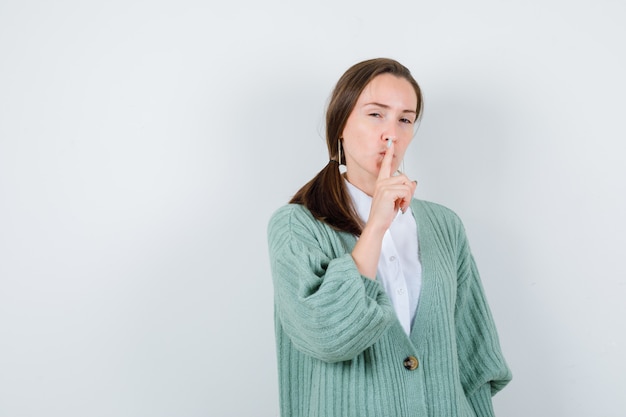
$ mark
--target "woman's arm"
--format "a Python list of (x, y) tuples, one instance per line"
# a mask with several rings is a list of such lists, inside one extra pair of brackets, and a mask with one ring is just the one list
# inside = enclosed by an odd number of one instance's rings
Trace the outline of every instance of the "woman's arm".
[(476, 265), (468, 244), (462, 225), (460, 225), (459, 232), (458, 280), (457, 299), (455, 309), (455, 317), (457, 332), (457, 342), (461, 375), (461, 381), (468, 399), (478, 417), (494, 416), (490, 397), (506, 386), (512, 377), (511, 373), (502, 354), (496, 329), (484, 292)]
[(331, 258), (331, 242), (319, 242), (320, 235), (315, 235), (313, 230), (320, 225), (300, 206), (291, 205), (279, 210), (271, 219), (268, 231), (270, 258), (274, 287), (276, 312), (282, 328), (296, 347), (303, 352), (324, 361), (334, 362), (352, 359), (369, 347), (386, 331), (393, 319), (394, 313), (382, 286), (360, 274), (350, 253)]

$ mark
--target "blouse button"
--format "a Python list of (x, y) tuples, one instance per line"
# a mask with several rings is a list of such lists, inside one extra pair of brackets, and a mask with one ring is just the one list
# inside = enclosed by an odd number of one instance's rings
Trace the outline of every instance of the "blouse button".
[(407, 370), (412, 371), (418, 368), (419, 364), (418, 359), (413, 356), (409, 356), (404, 360), (403, 364), (404, 366)]

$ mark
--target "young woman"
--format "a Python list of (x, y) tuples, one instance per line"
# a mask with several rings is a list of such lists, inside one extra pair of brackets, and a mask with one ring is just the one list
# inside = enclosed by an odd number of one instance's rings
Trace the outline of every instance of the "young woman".
[[(495, 328), (460, 219), (444, 206), (412, 198), (417, 184), (397, 170), (413, 137), (422, 107), (421, 90), (407, 68), (390, 59), (374, 59), (355, 64), (339, 80), (331, 96), (326, 118), (326, 136), (330, 160), (326, 167), (298, 191), (289, 203), (272, 216), (267, 230), (275, 297), (275, 319), (282, 417), (326, 417), (493, 416), (491, 397), (512, 378), (501, 352)], [(339, 165), (346, 165), (342, 176)]]

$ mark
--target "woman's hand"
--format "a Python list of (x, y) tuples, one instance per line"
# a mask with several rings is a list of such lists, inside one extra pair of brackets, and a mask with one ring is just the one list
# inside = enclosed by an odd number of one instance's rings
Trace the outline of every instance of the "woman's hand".
[(392, 165), (394, 150), (394, 145), (392, 141), (392, 145), (388, 148), (382, 161), (372, 200), (369, 218), (365, 227), (371, 227), (383, 233), (389, 228), (399, 209), (404, 213), (408, 209), (417, 185), (417, 181), (411, 181), (405, 174), (393, 175)]
[(392, 166), (394, 147), (393, 142), (384, 155), (375, 188), (368, 220), (359, 239), (352, 252), (352, 256), (359, 271), (362, 275), (371, 279), (375, 279), (384, 234), (390, 226), (399, 210), (404, 213), (409, 207), (418, 182), (409, 180), (405, 174), (393, 175)]

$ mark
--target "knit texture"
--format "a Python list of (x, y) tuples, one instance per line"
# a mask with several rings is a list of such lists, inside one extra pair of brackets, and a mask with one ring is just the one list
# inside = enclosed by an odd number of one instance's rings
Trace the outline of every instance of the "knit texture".
[[(502, 355), (496, 331), (461, 221), (452, 211), (440, 205), (413, 199), (411, 207), (417, 222), (422, 270), (422, 288), (415, 320), (409, 337), (403, 330), (381, 284), (360, 275), (351, 256), (356, 239), (353, 235), (336, 231), (324, 223), (316, 220), (304, 206), (291, 204), (280, 208), (271, 218), (268, 229), (269, 248), (275, 299), (275, 323), (278, 363), (281, 417), (457, 417), (493, 417), (491, 397), (510, 381), (511, 374)], [(409, 356), (417, 358), (420, 365), (414, 370), (406, 370), (402, 362)]]

